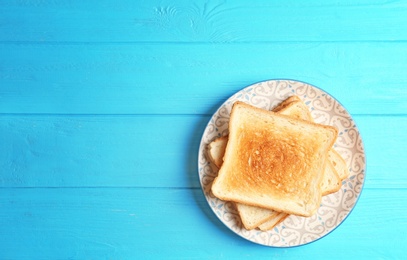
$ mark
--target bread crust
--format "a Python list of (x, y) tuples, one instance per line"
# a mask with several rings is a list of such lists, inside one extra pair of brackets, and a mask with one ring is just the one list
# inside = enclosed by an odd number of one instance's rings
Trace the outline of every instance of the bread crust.
[(341, 155), (334, 149), (331, 149), (328, 154), (328, 160), (333, 166), (337, 172), (341, 181), (342, 181), (348, 178), (350, 174), (349, 169), (348, 171), (347, 165), (345, 161)]
[(236, 203), (236, 207), (241, 218), (242, 223), (247, 230), (255, 229), (255, 228), (264, 223), (271, 220), (279, 214), (280, 213), (273, 210), (256, 207), (250, 206), (240, 203)]
[(223, 162), (223, 157), (225, 152), (226, 144), (228, 140), (228, 136), (222, 136), (224, 137), (219, 137), (217, 138), (209, 144), (208, 149), (208, 156), (210, 160), (211, 161), (219, 168), (220, 168)]
[(289, 214), (281, 213), (276, 214), (273, 218), (268, 221), (265, 222), (260, 225), (259, 224), (259, 229), (263, 231), (267, 231), (270, 230), (279, 224), (283, 222), (286, 218), (290, 216)]
[(271, 111), (278, 112), (283, 109), (284, 109), (288, 106), (294, 102), (301, 101), (301, 100), (298, 96), (294, 95), (295, 96), (291, 96), (286, 99), (282, 102), (275, 108)]

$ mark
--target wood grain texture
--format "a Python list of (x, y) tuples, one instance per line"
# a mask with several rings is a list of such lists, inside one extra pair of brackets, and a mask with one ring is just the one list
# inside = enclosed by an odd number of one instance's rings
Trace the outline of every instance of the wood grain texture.
[[(279, 258), (290, 259), (327, 257), (341, 259), (403, 259), (405, 254), (406, 230), (407, 167), (403, 161), (406, 157), (407, 61), (407, 1), (367, 0), (323, 1), (243, 1), (203, 0), (193, 1), (167, 0), (133, 1), (4, 0), (0, 5), (0, 259), (104, 259)], [(322, 88), (340, 101), (354, 117), (364, 140), (367, 159), (367, 170), (364, 188), (359, 201), (349, 218), (336, 230), (325, 238), (306, 246), (284, 249), (263, 247), (244, 240), (226, 228), (211, 211), (201, 191), (197, 174), (197, 154), (201, 135), (210, 117), (224, 100), (237, 91), (256, 82), (276, 78), (301, 80)]]
[[(0, 189), (0, 205), (2, 209), (0, 216), (0, 232), (7, 235), (0, 236), (1, 251), (0, 255), (2, 259), (49, 258), (67, 258), (81, 259), (99, 256), (110, 259), (128, 259), (136, 256), (149, 259), (164, 256), (174, 259), (196, 257), (203, 258), (234, 257), (272, 257), (297, 258), (305, 255), (309, 257), (327, 255), (340, 259), (351, 256), (360, 259), (375, 258), (379, 256), (390, 258), (401, 256), (405, 250), (399, 246), (406, 243), (407, 225), (401, 225), (396, 230), (383, 223), (394, 222), (403, 223), (404, 201), (398, 199), (389, 204), (389, 198), (406, 197), (406, 189), (378, 190), (365, 190), (356, 207), (352, 213), (339, 228), (321, 240), (306, 246), (290, 249), (269, 248), (251, 243), (237, 236), (225, 227), (211, 211), (199, 189), (141, 189), (137, 188), (125, 189), (80, 189), (76, 188), (58, 189), (47, 189)], [(351, 244), (352, 252), (347, 250)], [(19, 250), (23, 244), (25, 250)]]
[[(0, 187), (149, 187), (200, 188), (197, 172), (197, 155), (201, 137), (209, 118), (208, 116), (80, 116), (0, 116), (0, 142), (4, 148), (0, 150), (0, 167), (2, 171), (0, 178)], [(407, 129), (407, 118), (396, 116), (355, 116), (355, 120), (359, 127), (365, 144), (368, 164), (366, 182), (366, 188), (403, 188), (407, 186), (407, 166), (403, 164), (393, 164), (395, 158), (405, 158), (407, 154), (404, 148), (407, 144), (403, 129)]]
[(272, 44), (219, 44), (215, 45), (201, 44), (196, 45), (180, 44), (172, 45), (150, 44), (121, 45), (111, 44), (94, 45), (26, 44), (0, 44), (0, 77), (2, 84), (0, 91), (0, 113), (116, 114), (212, 114), (214, 107), (237, 91), (256, 82), (276, 78), (285, 78), (305, 81), (323, 89), (338, 99), (353, 114), (405, 114), (407, 107), (405, 100), (407, 93), (405, 71), (407, 64), (407, 45), (402, 43), (276, 43)]
[(198, 147), (202, 132), (209, 119), (208, 117), (176, 116), (59, 116), (0, 116), (0, 142), (2, 146), (0, 153), (0, 167), (2, 171), (0, 178), (0, 186), (5, 187), (156, 187), (198, 187), (197, 175), (194, 179), (190, 175), (197, 172), (197, 157)]
[(0, 30), (4, 32), (0, 36), (0, 41), (70, 42), (219, 42), (288, 41), (403, 41), (407, 40), (407, 31), (402, 29), (407, 15), (407, 3), (403, 1), (368, 0), (346, 1), (326, 1), (315, 0), (303, 2), (293, 1), (256, 1), (249, 4), (239, 1), (228, 2), (219, 0), (179, 1), (160, 0), (146, 1), (89, 1), (83, 2), (26, 0), (28, 1), (2, 1), (0, 8)]

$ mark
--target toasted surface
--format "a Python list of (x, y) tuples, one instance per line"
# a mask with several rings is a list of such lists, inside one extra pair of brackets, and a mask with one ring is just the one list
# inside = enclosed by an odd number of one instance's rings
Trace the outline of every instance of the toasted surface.
[[(217, 138), (210, 143), (208, 147), (208, 154), (210, 161), (212, 161), (219, 169), (223, 163), (223, 159), (224, 153), (228, 139), (228, 136), (223, 136)], [(282, 110), (284, 110), (286, 115), (290, 115), (291, 112), (294, 115), (298, 115), (302, 114), (301, 112), (296, 110), (303, 110), (303, 107), (299, 106), (288, 106), (292, 103), (302, 101), (299, 97), (294, 95), (289, 97), (282, 102), (276, 107), (272, 110), (275, 112)], [(302, 117), (298, 117), (296, 118), (300, 118)], [(306, 108), (305, 104), (304, 105)]]
[(332, 164), (334, 168), (337, 172), (341, 180), (344, 180), (349, 177), (350, 173), (347, 167), (347, 165), (345, 161), (342, 157), (335, 149), (331, 149), (328, 154), (328, 161)]
[(320, 184), (323, 176), (323, 168), (326, 155), (336, 139), (337, 132), (335, 128), (292, 118), (257, 108), (241, 102), (236, 102), (233, 107), (229, 124), (229, 139), (225, 152), (224, 161), (217, 178), (213, 182), (212, 191), (218, 198), (303, 216), (311, 216), (318, 208), (321, 198)]

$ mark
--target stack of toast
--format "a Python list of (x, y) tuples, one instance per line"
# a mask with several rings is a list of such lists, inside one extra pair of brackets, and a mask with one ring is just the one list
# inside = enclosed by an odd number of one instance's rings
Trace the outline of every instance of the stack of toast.
[(307, 217), (313, 216), (320, 205), (322, 196), (337, 192), (341, 187), (342, 181), (349, 176), (345, 160), (332, 148), (339, 131), (334, 127), (315, 123), (307, 106), (298, 96), (291, 96), (285, 100), (272, 111), (261, 109), (239, 101), (233, 104), (229, 124), (229, 135), (218, 138), (211, 142), (208, 147), (208, 154), (210, 159), (219, 169), (218, 175), (215, 179), (212, 186), (212, 193), (221, 200), (234, 202), (245, 228), (249, 230), (256, 228), (266, 231), (271, 229), (281, 222), (291, 214)]

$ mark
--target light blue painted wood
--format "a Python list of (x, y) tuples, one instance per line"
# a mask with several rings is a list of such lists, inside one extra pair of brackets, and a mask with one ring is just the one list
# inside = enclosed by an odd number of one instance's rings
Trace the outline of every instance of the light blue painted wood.
[(210, 117), (183, 116), (64, 116), (0, 116), (0, 142), (2, 146), (0, 153), (0, 167), (2, 171), (0, 178), (0, 186), (5, 187), (159, 187), (199, 187), (197, 175), (197, 153), (202, 132)]
[(150, 188), (116, 189), (112, 188), (84, 189), (77, 188), (55, 189), (0, 189), (0, 232), (7, 235), (0, 236), (0, 257), (4, 259), (49, 258), (78, 259), (91, 258), (128, 259), (136, 257), (151, 258), (160, 258), (164, 256), (175, 259), (196, 257), (201, 258), (271, 257), (298, 258), (305, 254), (307, 259), (324, 255), (337, 259), (342, 259), (347, 257), (369, 259), (381, 256), (388, 258), (398, 257), (404, 254), (403, 246), (407, 241), (407, 226), (403, 224), (394, 229), (384, 223), (400, 223), (403, 218), (405, 201), (392, 199), (389, 204), (389, 198), (402, 198), (407, 196), (405, 189), (366, 189), (355, 209), (340, 227), (324, 238), (310, 245), (289, 249), (275, 249), (254, 244), (239, 237), (224, 226), (211, 211), (199, 189), (164, 189)]
[(403, 41), (407, 39), (407, 33), (403, 26), (407, 15), (407, 3), (403, 1), (364, 0), (350, 1), (322, 1), (318, 0), (306, 1), (257, 1), (253, 2), (212, 0), (186, 1), (155, 0), (151, 1), (84, 1), (29, 1), (2, 1), (0, 8), (0, 30), (5, 33), (0, 34), (0, 41), (27, 41), (42, 42), (46, 41), (71, 42), (181, 42), (242, 42), (265, 41), (372, 41)]
[[(159, 187), (182, 188), (200, 188), (197, 172), (197, 153), (203, 131), (210, 117), (208, 116), (110, 116), (0, 116), (0, 142), (2, 146), (0, 153), (0, 166), (2, 173), (0, 180), (0, 187)], [(359, 127), (365, 144), (368, 164), (366, 186), (370, 188), (403, 188), (407, 186), (407, 165), (394, 162), (394, 158), (407, 158), (405, 131), (407, 127), (407, 118), (398, 116), (355, 116), (355, 120)]]
[[(406, 167), (403, 161), (406, 156), (406, 102), (407, 32), (404, 27), (407, 21), (407, 2), (378, 0), (334, 1), (193, 1), (65, 1), (7, 1), (0, 2), (0, 259), (133, 259), (141, 256), (145, 258), (287, 258), (291, 259), (324, 257), (343, 259), (403, 258), (406, 241)], [(252, 83), (272, 78), (289, 78), (303, 80), (320, 87), (337, 98), (354, 116), (364, 139), (368, 164), (365, 187), (359, 202), (349, 218), (333, 233), (317, 242), (303, 247), (287, 249), (276, 249), (259, 246), (241, 239), (226, 228), (209, 209), (200, 189), (196, 166), (199, 141), (207, 120), (220, 104), (233, 93)]]
[(0, 94), (0, 113), (125, 114), (212, 114), (216, 106), (237, 91), (253, 83), (274, 78), (285, 78), (301, 80), (318, 86), (337, 98), (352, 114), (404, 114), (407, 109), (405, 98), (407, 94), (405, 71), (407, 64), (407, 45), (402, 43), (274, 43), (272, 44), (173, 44), (169, 45), (153, 44), (104, 44), (100, 45), (30, 44), (0, 44), (0, 77), (1, 81)]

